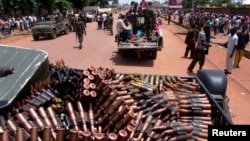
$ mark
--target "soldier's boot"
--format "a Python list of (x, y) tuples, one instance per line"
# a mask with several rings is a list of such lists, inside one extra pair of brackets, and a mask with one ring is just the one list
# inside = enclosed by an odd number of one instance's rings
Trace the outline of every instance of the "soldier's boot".
[(82, 44), (80, 42), (79, 49), (82, 49)]

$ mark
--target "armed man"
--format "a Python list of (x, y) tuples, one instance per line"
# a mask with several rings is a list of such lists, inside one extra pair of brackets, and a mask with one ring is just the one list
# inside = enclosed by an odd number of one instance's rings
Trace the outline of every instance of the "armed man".
[(78, 39), (79, 43), (79, 49), (83, 48), (82, 47), (83, 37), (84, 34), (86, 37), (86, 26), (85, 19), (83, 13), (80, 13), (78, 17), (78, 20), (76, 24), (76, 32), (75, 30), (76, 34), (76, 38)]

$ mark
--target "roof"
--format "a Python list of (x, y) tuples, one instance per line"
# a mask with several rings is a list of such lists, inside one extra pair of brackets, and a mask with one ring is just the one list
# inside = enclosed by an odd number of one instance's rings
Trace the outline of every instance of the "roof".
[(4, 77), (0, 77), (0, 110), (2, 110), (8, 107), (19, 97), (24, 97), (30, 93), (30, 89), (31, 83), (37, 81), (43, 77), (45, 76), (46, 71), (48, 67), (48, 55), (45, 51), (30, 49), (19, 47), (9, 46), (1, 44), (0, 45), (0, 67), (13, 67), (14, 69), (14, 73), (6, 76)]

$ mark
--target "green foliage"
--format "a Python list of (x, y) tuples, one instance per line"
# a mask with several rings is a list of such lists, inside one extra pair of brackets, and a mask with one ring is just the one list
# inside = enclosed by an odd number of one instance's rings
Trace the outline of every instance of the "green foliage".
[[(3, 14), (7, 14), (8, 16), (11, 12), (12, 11), (21, 11), (23, 15), (24, 14), (36, 13), (40, 13), (42, 9), (44, 9), (48, 11), (49, 13), (52, 12), (53, 7), (57, 7), (60, 11), (64, 11), (69, 10), (74, 8), (78, 10), (82, 10), (84, 6), (100, 6), (102, 7), (109, 4), (108, 3), (107, 0), (0, 0), (0, 12)], [(118, 3), (118, 0), (113, 0), (113, 3), (116, 4)]]

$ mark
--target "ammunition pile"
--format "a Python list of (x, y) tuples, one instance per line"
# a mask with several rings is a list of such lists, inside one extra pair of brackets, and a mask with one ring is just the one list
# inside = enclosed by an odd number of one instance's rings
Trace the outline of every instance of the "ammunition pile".
[(62, 63), (58, 65), (50, 65), (49, 73), (50, 77), (44, 81), (36, 83), (31, 86), (31, 93), (27, 95), (24, 99), (19, 99), (7, 113), (1, 115), (0, 120), (0, 140), (7, 141), (21, 141), (25, 140), (36, 141), (116, 141), (160, 141), (165, 140), (174, 141), (178, 141), (191, 139), (196, 140), (207, 140), (207, 129), (209, 124), (213, 124), (211, 118), (211, 105), (205, 94), (201, 92), (199, 84), (193, 80), (177, 77), (179, 76), (161, 75), (129, 74), (117, 73), (112, 69), (90, 66), (85, 70), (69, 68)]

